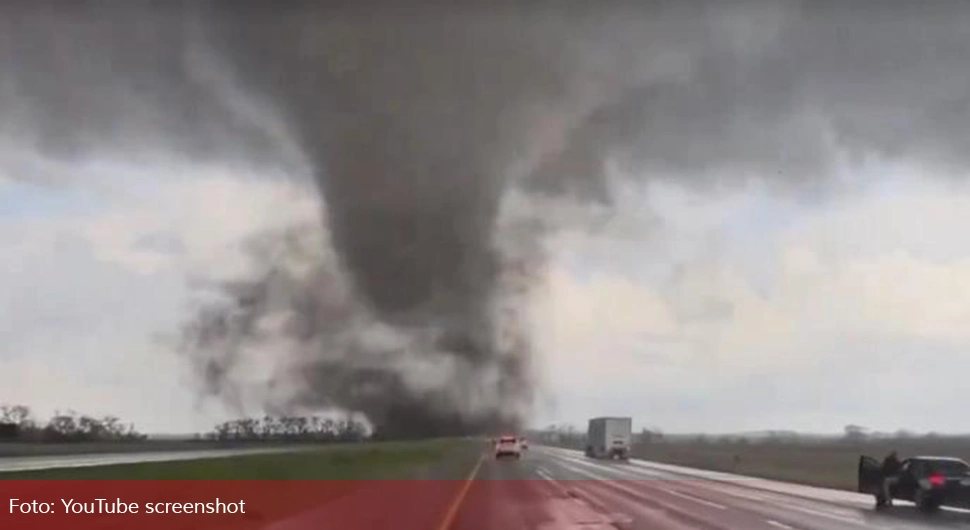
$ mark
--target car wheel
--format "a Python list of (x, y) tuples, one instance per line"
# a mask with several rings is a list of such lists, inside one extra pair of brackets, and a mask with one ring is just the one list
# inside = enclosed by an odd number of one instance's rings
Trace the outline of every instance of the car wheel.
[(877, 494), (875, 497), (875, 509), (882, 509), (887, 507), (887, 503), (885, 497), (881, 494)]
[(920, 511), (928, 513), (934, 512), (940, 506), (935, 500), (928, 497), (925, 491), (921, 488), (916, 490), (914, 497), (914, 503)]

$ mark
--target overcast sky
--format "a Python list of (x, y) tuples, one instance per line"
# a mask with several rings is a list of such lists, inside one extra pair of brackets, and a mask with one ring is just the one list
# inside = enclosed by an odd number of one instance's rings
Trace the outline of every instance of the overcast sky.
[[(541, 238), (549, 256), (528, 299), (528, 330), (536, 345), (539, 396), (530, 420), (537, 425), (565, 422), (581, 425), (592, 415), (631, 415), (636, 427), (715, 432), (772, 429), (836, 432), (849, 422), (881, 430), (970, 431), (962, 394), (970, 364), (970, 190), (967, 177), (970, 73), (963, 65), (970, 43), (966, 9), (929, 9), (917, 15), (886, 4), (875, 18), (851, 8), (807, 13), (793, 7), (716, 15), (710, 44), (717, 52), (695, 52), (693, 43), (671, 42), (674, 67), (638, 91), (639, 74), (629, 93), (586, 112), (588, 123), (564, 110), (534, 129), (538, 137), (551, 131), (576, 144), (614, 147), (605, 178), (615, 199), (607, 221), (559, 225)], [(73, 146), (73, 156), (57, 155), (8, 124), (0, 133), (0, 401), (28, 404), (41, 416), (67, 409), (120, 416), (151, 432), (205, 429), (233, 412), (217, 400), (201, 399), (188, 365), (172, 351), (171, 339), (188, 317), (193, 278), (246, 276), (243, 242), (252, 235), (306, 221), (323, 235), (326, 203), (298, 163), (274, 164), (265, 157), (180, 155), (180, 139), (161, 125), (141, 137), (131, 133), (161, 117), (122, 115), (125, 146), (138, 145), (138, 156), (100, 140)], [(34, 123), (24, 91), (0, 87), (0, 113), (23, 125)], [(530, 198), (525, 207), (552, 217), (554, 208)], [(242, 403), (247, 412), (261, 413), (256, 389)], [(542, 174), (586, 166), (566, 160)], [(257, 120), (273, 122), (271, 111)]]
[[(564, 232), (551, 243), (554, 257), (534, 298), (533, 320), (544, 374), (543, 401), (535, 422), (573, 421), (600, 414), (631, 414), (640, 425), (677, 430), (737, 430), (775, 427), (834, 432), (851, 421), (881, 429), (965, 429), (959, 396), (969, 365), (970, 273), (970, 187), (922, 178), (920, 166), (885, 162), (867, 170), (895, 176), (848, 200), (819, 206), (781, 200), (756, 185), (727, 194), (697, 194), (669, 185), (629, 195), (616, 218), (596, 235)], [(298, 186), (269, 183), (216, 168), (178, 167), (183, 178), (167, 181), (142, 168), (105, 165), (91, 170), (105, 184), (103, 192), (15, 183), (7, 178), (0, 188), (3, 348), (0, 373), (0, 401), (28, 403), (44, 414), (66, 409), (117, 414), (151, 430), (178, 431), (205, 427), (223, 413), (217, 403), (198, 403), (184, 368), (156, 336), (176, 330), (190, 294), (185, 275), (239, 266), (241, 238), (278, 219), (277, 210), (291, 207), (296, 215), (313, 215), (316, 195)], [(651, 226), (659, 221), (665, 228), (659, 235)]]

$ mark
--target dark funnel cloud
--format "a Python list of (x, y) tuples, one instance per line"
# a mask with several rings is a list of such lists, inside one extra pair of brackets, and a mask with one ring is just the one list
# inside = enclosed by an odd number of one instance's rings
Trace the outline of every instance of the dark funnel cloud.
[[(529, 133), (544, 100), (562, 100), (573, 66), (561, 54), (569, 28), (554, 11), (441, 9), (418, 5), (405, 10), (368, 8), (271, 10), (256, 7), (217, 15), (222, 29), (213, 46), (277, 105), (315, 168), (314, 177), (323, 199), (326, 234), (335, 252), (329, 276), (349, 280), (353, 304), (330, 304), (332, 291), (319, 278), (308, 284), (277, 275), (245, 288), (246, 296), (293, 284), (282, 299), (288, 315), (288, 333), (311, 346), (294, 403), (309, 406), (328, 405), (362, 411), (389, 436), (430, 435), (515, 427), (531, 401), (534, 383), (526, 330), (515, 309), (541, 260), (535, 250), (514, 247), (511, 235), (528, 233), (526, 224), (498, 231), (501, 204), (514, 176), (508, 173), (514, 162), (536, 156)], [(248, 336), (253, 323), (280, 305), (249, 305), (238, 333)], [(211, 359), (213, 379), (220, 380), (234, 355)], [(355, 331), (349, 342), (334, 344), (332, 339), (345, 334), (361, 318), (375, 327)], [(360, 338), (383, 329), (390, 344), (362, 343)]]
[[(714, 190), (756, 178), (787, 192), (833, 192), (858, 163), (872, 156), (909, 161), (932, 171), (965, 167), (968, 154), (970, 10), (963, 2), (692, 1), (602, 2), (370, 2), (204, 2), (188, 3), (42, 2), (4, 4), (0, 35), (0, 94), (4, 166), (16, 178), (39, 178), (23, 154), (65, 160), (112, 155), (215, 161), (286, 170), (307, 182), (320, 199), (319, 217), (284, 231), (255, 234), (247, 256), (256, 271), (250, 278), (208, 278), (205, 301), (186, 328), (184, 349), (209, 393), (241, 407), (254, 394), (269, 408), (332, 408), (361, 412), (389, 436), (418, 436), (514, 427), (525, 417), (540, 382), (530, 352), (526, 301), (545, 265), (543, 241), (577, 209), (546, 207), (558, 204), (610, 204), (614, 178), (667, 181)], [(254, 372), (265, 376), (255, 387), (245, 382)], [(270, 367), (252, 361), (270, 356)]]

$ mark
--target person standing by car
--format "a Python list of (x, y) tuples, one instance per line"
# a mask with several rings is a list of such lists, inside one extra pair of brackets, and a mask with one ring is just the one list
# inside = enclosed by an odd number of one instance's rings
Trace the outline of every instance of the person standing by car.
[(883, 461), (881, 470), (883, 479), (882, 485), (884, 498), (887, 506), (892, 506), (893, 502), (891, 491), (891, 487), (897, 484), (899, 480), (900, 464), (896, 450), (892, 450)]

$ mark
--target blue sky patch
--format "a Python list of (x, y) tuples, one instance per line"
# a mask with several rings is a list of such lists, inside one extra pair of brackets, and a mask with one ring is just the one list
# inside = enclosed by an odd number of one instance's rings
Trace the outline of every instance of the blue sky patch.
[(4, 184), (0, 184), (0, 218), (11, 219), (87, 215), (104, 209), (104, 204), (94, 193), (90, 193), (80, 187), (70, 186), (48, 186), (11, 182)]

